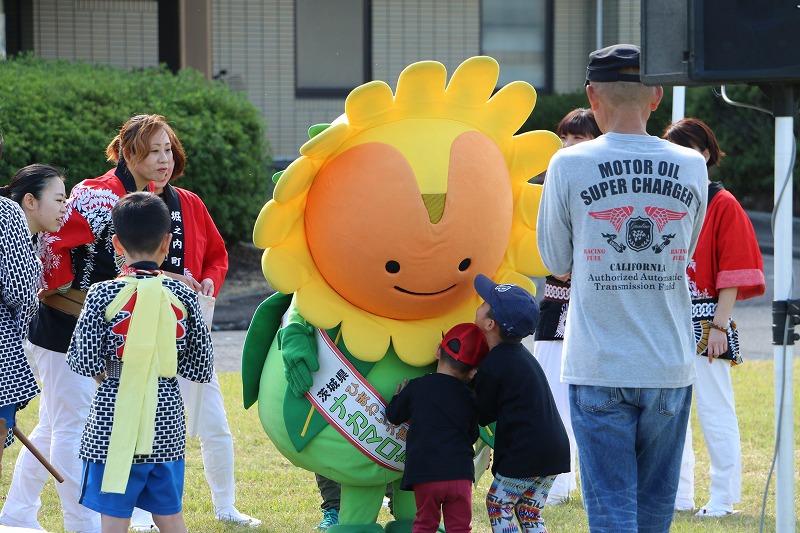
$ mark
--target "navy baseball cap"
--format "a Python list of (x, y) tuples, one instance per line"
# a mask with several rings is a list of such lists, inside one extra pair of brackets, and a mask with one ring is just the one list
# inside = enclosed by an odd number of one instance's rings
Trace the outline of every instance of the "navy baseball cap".
[(625, 44), (617, 44), (593, 51), (590, 55), (586, 75), (586, 85), (590, 82), (612, 82), (621, 81), (641, 83), (640, 73), (620, 73), (621, 69), (640, 68), (640, 49), (637, 45)]
[(483, 274), (478, 274), (474, 281), (474, 286), (478, 294), (488, 303), (504, 337), (509, 338), (523, 338), (534, 333), (539, 319), (539, 307), (534, 297), (528, 291), (514, 284), (496, 284)]

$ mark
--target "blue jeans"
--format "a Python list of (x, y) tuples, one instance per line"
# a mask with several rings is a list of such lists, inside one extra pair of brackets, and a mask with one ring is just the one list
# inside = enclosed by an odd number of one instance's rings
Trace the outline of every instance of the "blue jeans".
[(673, 518), (683, 445), (691, 404), (691, 386), (674, 389), (639, 388), (618, 388), (576, 385), (569, 385), (569, 393), (572, 424), (578, 447), (581, 489), (591, 533), (611, 532), (668, 533)]

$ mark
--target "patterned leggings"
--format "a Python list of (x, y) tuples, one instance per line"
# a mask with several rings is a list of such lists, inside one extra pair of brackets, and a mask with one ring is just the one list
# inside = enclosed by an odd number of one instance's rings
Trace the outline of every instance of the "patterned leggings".
[(521, 478), (509, 478), (497, 474), (490, 488), (486, 498), (486, 506), (493, 533), (514, 533), (519, 532), (534, 533), (543, 533), (547, 532), (540, 510), (544, 505), (556, 476)]

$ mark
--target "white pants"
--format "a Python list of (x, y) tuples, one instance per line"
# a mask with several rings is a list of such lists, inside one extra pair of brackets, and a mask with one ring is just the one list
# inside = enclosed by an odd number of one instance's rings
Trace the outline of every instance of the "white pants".
[(576, 468), (577, 448), (570, 417), (569, 396), (569, 388), (568, 384), (561, 382), (561, 374), (563, 341), (535, 341), (533, 353), (545, 373), (560, 416), (568, 435), (570, 451), (570, 471), (557, 476), (549, 492), (550, 498), (566, 496), (577, 488), (576, 477)]
[[(694, 401), (710, 460), (710, 495), (709, 502), (712, 506), (733, 504), (740, 501), (742, 468), (740, 435), (736, 416), (730, 364), (724, 360), (716, 360), (710, 365), (705, 357), (696, 359), (697, 380), (694, 385)], [(681, 473), (677, 496), (678, 500), (694, 500), (694, 472), (695, 459), (692, 447), (691, 424), (688, 429), (681, 466)]]
[[(178, 378), (183, 399), (187, 409), (187, 421), (190, 426), (195, 425), (200, 442), (205, 475), (212, 494), (212, 500), (215, 510), (233, 506), (235, 501), (234, 488), (234, 453), (232, 437), (228, 424), (218, 377), (215, 371), (211, 382), (206, 384), (194, 383), (180, 376)], [(199, 387), (202, 399), (199, 412), (195, 412), (197, 402), (193, 402), (193, 396), (199, 392), (191, 389)]]
[[(80, 441), (96, 386), (94, 379), (76, 374), (67, 366), (65, 353), (55, 352), (27, 343), (27, 347), (37, 367), (42, 389), (39, 407), (39, 422), (29, 437), (34, 446), (48, 459), (64, 478), (64, 482), (55, 484), (61, 504), (65, 530), (71, 532), (100, 531), (100, 515), (78, 503), (80, 493), (82, 470), (82, 461), (78, 456)], [(40, 493), (51, 475), (24, 446), (18, 456), (11, 485), (0, 516), (6, 516), (23, 523), (34, 521), (41, 506)]]

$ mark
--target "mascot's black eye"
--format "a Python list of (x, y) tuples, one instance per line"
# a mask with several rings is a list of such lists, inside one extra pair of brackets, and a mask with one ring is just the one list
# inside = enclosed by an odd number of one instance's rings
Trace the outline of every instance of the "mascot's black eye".
[(471, 264), (471, 260), (468, 258), (462, 261), (459, 265), (459, 270), (463, 272), (467, 270)]
[(400, 271), (400, 265), (398, 262), (391, 260), (386, 263), (385, 268), (387, 272), (394, 274)]

